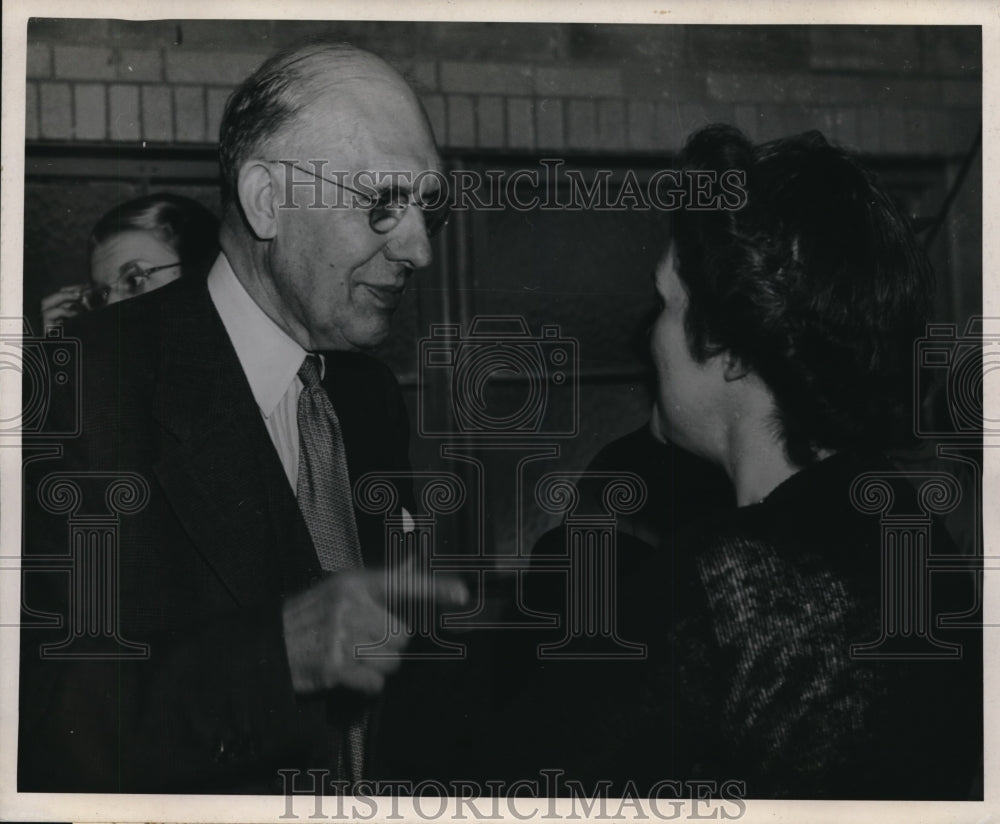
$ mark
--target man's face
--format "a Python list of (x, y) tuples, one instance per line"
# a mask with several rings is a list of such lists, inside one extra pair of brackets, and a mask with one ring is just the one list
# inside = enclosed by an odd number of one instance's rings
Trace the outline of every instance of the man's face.
[(722, 429), (722, 411), (724, 380), (723, 354), (717, 355), (700, 362), (694, 358), (689, 348), (684, 322), (688, 301), (687, 293), (676, 272), (675, 257), (672, 246), (658, 264), (655, 274), (655, 287), (661, 302), (661, 310), (651, 330), (651, 351), (657, 375), (657, 397), (656, 410), (658, 431), (675, 443), (703, 457), (716, 458)]
[[(389, 335), (391, 318), (400, 302), (411, 271), (428, 265), (433, 255), (420, 208), (410, 205), (397, 225), (383, 234), (372, 230), (369, 210), (353, 204), (351, 193), (281, 164), (274, 164), (275, 184), (283, 188), (276, 235), (270, 247), (268, 264), (274, 303), (285, 328), (306, 349), (366, 350), (378, 345)], [(441, 166), (432, 135), (412, 94), (397, 78), (370, 69), (368, 74), (310, 104), (273, 144), (271, 158), (290, 161), (354, 188), (370, 187), (372, 178), (358, 175), (363, 172), (398, 172), (397, 182), (405, 192), (421, 172), (440, 171)], [(436, 184), (435, 175), (424, 175), (424, 195)], [(287, 177), (311, 184), (286, 187)], [(317, 201), (336, 208), (308, 208)], [(387, 177), (378, 188), (392, 184)]]

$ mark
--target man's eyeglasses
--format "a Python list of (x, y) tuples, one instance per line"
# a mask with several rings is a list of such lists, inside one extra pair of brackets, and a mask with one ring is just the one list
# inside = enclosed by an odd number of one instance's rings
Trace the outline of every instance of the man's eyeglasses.
[(96, 309), (113, 302), (112, 297), (124, 298), (140, 294), (145, 291), (145, 284), (154, 273), (181, 266), (180, 261), (149, 267), (144, 267), (132, 260), (120, 266), (118, 276), (113, 283), (104, 285), (96, 286), (85, 292), (81, 299), (85, 307), (89, 309)]
[(427, 236), (432, 237), (442, 230), (447, 223), (451, 212), (451, 204), (444, 200), (428, 202), (418, 194), (393, 184), (378, 192), (374, 196), (331, 179), (296, 164), (289, 164), (285, 161), (272, 161), (281, 163), (357, 195), (360, 199), (359, 206), (369, 211), (369, 224), (371, 229), (378, 234), (387, 234), (399, 224), (410, 205), (416, 205), (422, 212)]

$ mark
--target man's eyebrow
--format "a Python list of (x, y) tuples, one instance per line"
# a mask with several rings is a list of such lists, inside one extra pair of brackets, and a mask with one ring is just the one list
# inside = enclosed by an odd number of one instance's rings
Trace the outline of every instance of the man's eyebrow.
[(408, 193), (412, 191), (411, 187), (406, 182), (402, 183), (393, 179), (385, 179), (380, 181), (373, 187), (376, 192), (401, 192)]

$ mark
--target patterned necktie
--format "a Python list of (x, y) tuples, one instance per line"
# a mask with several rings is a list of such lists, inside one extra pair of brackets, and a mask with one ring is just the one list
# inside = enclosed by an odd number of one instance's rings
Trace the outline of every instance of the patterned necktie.
[(297, 373), (304, 386), (298, 399), (297, 418), (299, 433), (299, 455), (297, 485), (297, 499), (311, 536), (323, 571), (332, 572), (361, 567), (362, 561), (347, 466), (345, 449), (340, 424), (330, 400), (320, 381), (316, 355), (308, 355)]
[[(329, 573), (363, 567), (346, 460), (346, 454), (340, 424), (328, 395), (320, 383), (317, 356), (307, 355), (297, 375), (304, 385), (298, 400), (299, 457), (296, 495), (323, 570)], [(361, 780), (368, 712), (364, 712), (349, 723), (344, 749), (339, 760), (346, 760), (348, 774), (354, 782)]]

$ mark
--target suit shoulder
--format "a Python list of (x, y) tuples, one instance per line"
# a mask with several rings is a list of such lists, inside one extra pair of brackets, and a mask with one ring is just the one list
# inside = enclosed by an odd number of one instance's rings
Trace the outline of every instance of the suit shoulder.
[(193, 327), (205, 326), (207, 321), (198, 301), (191, 298), (197, 293), (182, 279), (153, 292), (117, 303), (76, 319), (66, 325), (64, 336), (78, 340), (80, 385), (85, 406), (95, 414), (110, 414), (116, 409), (123, 409), (131, 402), (140, 402), (152, 392), (165, 363), (179, 344), (193, 335)]
[(330, 351), (323, 354), (328, 366), (338, 370), (383, 377), (395, 380), (394, 373), (385, 363), (372, 355), (360, 352), (342, 351)]
[(350, 386), (359, 391), (378, 392), (395, 395), (399, 393), (399, 383), (393, 371), (385, 364), (376, 358), (366, 354), (349, 352), (335, 352), (326, 355), (326, 362), (330, 375), (332, 384)]
[(113, 304), (94, 312), (84, 314), (70, 320), (65, 325), (66, 335), (85, 341), (88, 347), (113, 345), (118, 349), (126, 340), (130, 347), (141, 346), (143, 342), (162, 334), (166, 323), (179, 312), (183, 311), (183, 303), (189, 298), (192, 285), (181, 281), (177, 281), (152, 292)]

